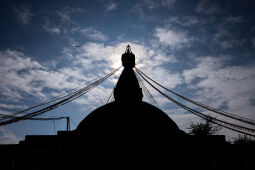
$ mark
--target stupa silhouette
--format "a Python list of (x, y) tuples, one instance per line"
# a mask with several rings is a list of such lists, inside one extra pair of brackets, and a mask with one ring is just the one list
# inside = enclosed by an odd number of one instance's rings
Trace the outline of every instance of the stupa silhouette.
[[(114, 91), (114, 97), (115, 101), (105, 105), (95, 110), (86, 117), (79, 125), (76, 130), (76, 133), (82, 138), (81, 143), (87, 144), (93, 153), (96, 149), (100, 153), (102, 152), (112, 154), (116, 156), (130, 156), (134, 157), (138, 155), (148, 156), (152, 157), (157, 156), (153, 152), (158, 151), (162, 152), (169, 145), (180, 141), (180, 136), (187, 135), (182, 131), (181, 131), (173, 120), (161, 110), (148, 103), (142, 101), (143, 95), (136, 76), (133, 70), (135, 63), (135, 56), (131, 51), (130, 47), (128, 46), (126, 51), (122, 56), (122, 64), (124, 68), (120, 76)], [(148, 153), (153, 153), (152, 155)]]

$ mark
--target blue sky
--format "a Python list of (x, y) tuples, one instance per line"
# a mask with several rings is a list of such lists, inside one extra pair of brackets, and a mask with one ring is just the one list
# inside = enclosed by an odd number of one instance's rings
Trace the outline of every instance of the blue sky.
[[(229, 0), (196, 0), (192, 1), (176, 0), (151, 0), (123, 1), (90, 0), (62, 1), (2, 0), (0, 4), (0, 19), (1, 23), (0, 32), (0, 114), (9, 114), (41, 102), (68, 91), (78, 86), (103, 75), (120, 65), (120, 56), (124, 51), (127, 44), (131, 45), (132, 50), (136, 56), (137, 67), (151, 77), (167, 87), (183, 95), (204, 103), (247, 118), (254, 119), (255, 103), (255, 27), (254, 2), (250, 0), (233, 1)], [(119, 76), (114, 76), (84, 96), (62, 107), (47, 113), (43, 116), (70, 116), (75, 123), (71, 123), (71, 129), (75, 129), (77, 124), (94, 109), (105, 104)], [(26, 135), (39, 134), (55, 134), (56, 130), (65, 130), (65, 120), (55, 121), (55, 131), (53, 122), (25, 121), (0, 127), (0, 143), (16, 143)], [(186, 131), (192, 122), (200, 122), (199, 118), (182, 110), (162, 97), (145, 83), (157, 101), (160, 108), (166, 112), (178, 125), (182, 129)], [(218, 133), (225, 134), (228, 138), (238, 135), (227, 130), (223, 129)], [(221, 118), (221, 117), (205, 111), (204, 113)], [(79, 49), (74, 45), (80, 45)]]

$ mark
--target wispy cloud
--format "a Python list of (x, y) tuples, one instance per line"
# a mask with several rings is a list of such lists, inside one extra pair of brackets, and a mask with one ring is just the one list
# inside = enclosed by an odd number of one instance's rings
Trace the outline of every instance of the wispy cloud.
[(240, 44), (243, 42), (239, 40), (238, 40), (234, 37), (233, 33), (229, 32), (226, 28), (220, 27), (216, 33), (214, 34), (213, 41), (214, 42), (222, 47), (222, 48), (227, 49), (231, 48), (238, 44)]
[(187, 33), (180, 31), (175, 31), (171, 29), (158, 27), (155, 30), (154, 37), (156, 37), (159, 41), (161, 43), (164, 45), (171, 47), (173, 49), (177, 49), (181, 48), (185, 46), (188, 46), (189, 44), (193, 39), (187, 35)]
[[(113, 89), (111, 88), (107, 88), (104, 86), (98, 86), (86, 95), (76, 100), (75, 99), (75, 103), (82, 105), (86, 105), (91, 107), (91, 109), (96, 109), (96, 108), (101, 106), (105, 104), (106, 104), (107, 100), (109, 97)], [(90, 104), (93, 103), (93, 105)]]
[(18, 137), (13, 133), (9, 130), (6, 129), (2, 127), (0, 127), (0, 144), (18, 144), (18, 143), (20, 140), (20, 138)]
[(0, 51), (0, 59), (2, 60), (0, 70), (0, 94), (5, 97), (5, 101), (17, 101), (24, 98), (24, 96), (30, 95), (40, 99), (45, 99), (48, 97), (42, 92), (45, 88), (53, 90), (57, 92), (64, 89), (68, 89), (76, 87), (81, 81), (85, 82), (95, 77), (88, 76), (84, 76), (81, 69), (76, 67), (72, 68), (71, 67), (63, 68), (58, 68), (57, 70), (53, 70), (45, 67), (37, 61), (33, 61), (32, 59), (21, 52), (16, 51), (12, 50)]
[(29, 24), (31, 21), (34, 14), (31, 11), (31, 10), (28, 5), (24, 4), (16, 7), (14, 7), (14, 12), (17, 19), (19, 23), (23, 24), (24, 25)]
[(197, 17), (193, 16), (184, 16), (180, 17), (176, 16), (174, 17), (170, 17), (167, 21), (167, 23), (174, 24), (178, 24), (182, 26), (190, 26), (200, 24), (204, 24), (205, 22), (206, 21), (199, 20)]
[[(23, 107), (11, 103), (16, 102), (29, 96), (43, 101), (51, 97), (74, 88), (79, 85), (99, 77), (111, 71), (111, 66), (106, 63), (115, 63), (109, 59), (109, 53), (115, 48), (100, 49), (101, 45), (90, 43), (92, 44), (87, 44), (81, 47), (77, 54), (73, 55), (69, 64), (64, 67), (52, 68), (45, 66), (38, 62), (33, 60), (28, 56), (21, 52), (13, 50), (0, 51), (0, 58), (2, 61), (0, 65), (0, 94), (4, 100), (0, 101), (0, 107), (4, 109), (22, 109)], [(95, 90), (92, 91), (106, 95), (110, 94), (113, 84), (114, 83), (110, 83), (111, 87), (100, 87), (101, 91)], [(100, 97), (95, 93), (91, 93), (87, 103), (95, 103), (91, 100), (96, 98), (101, 104), (104, 104), (103, 100), (99, 100)], [(112, 77), (110, 82), (115, 82), (117, 77)], [(111, 65), (116, 69), (117, 65)], [(114, 60), (121, 58), (110, 58)], [(8, 114), (8, 112), (4, 112), (4, 114)], [(99, 51), (98, 54), (94, 52)], [(9, 102), (8, 105), (4, 103)], [(67, 57), (71, 57), (68, 54)], [(66, 52), (64, 51), (64, 56)]]
[(86, 28), (83, 28), (77, 27), (75, 28), (74, 28), (70, 31), (73, 32), (78, 32), (86, 36), (92, 40), (101, 41), (106, 41), (108, 39), (107, 35), (105, 35), (101, 32), (95, 29), (90, 27)]
[(143, 3), (150, 9), (152, 9), (158, 7), (158, 2), (154, 0), (143, 0)]
[(255, 107), (253, 102), (255, 99), (254, 87), (255, 81), (255, 67), (254, 63), (244, 66), (226, 66), (227, 61), (229, 61), (232, 57), (224, 56), (219, 57), (204, 57), (197, 60), (197, 64), (194, 68), (184, 71), (183, 75), (187, 84), (193, 89), (196, 90), (198, 100), (203, 101), (203, 102), (218, 108), (223, 107), (227, 108), (227, 110), (236, 114), (242, 114), (238, 116), (243, 116), (248, 118), (255, 119), (254, 113)]
[(220, 13), (221, 12), (221, 8), (215, 3), (213, 1), (207, 0), (201, 0), (197, 6), (196, 8), (196, 12), (199, 13), (208, 14), (208, 15)]
[(27, 107), (24, 105), (18, 105), (8, 104), (0, 103), (0, 108), (9, 109), (7, 110), (11, 109), (9, 110), (18, 109), (23, 109)]
[(240, 32), (237, 32), (236, 29), (237, 28), (240, 26), (240, 23), (245, 24), (246, 20), (241, 16), (236, 16), (228, 15), (230, 16), (223, 17), (219, 20), (221, 21), (215, 23), (215, 32), (212, 38), (212, 42), (220, 46), (224, 49), (230, 49), (237, 46), (240, 46), (246, 42), (246, 38), (244, 36), (240, 36)]
[(143, 3), (150, 9), (152, 9), (157, 8), (162, 6), (170, 9), (171, 8), (175, 5), (176, 1), (177, 0), (142, 0)]
[(245, 21), (242, 16), (233, 16), (231, 15), (225, 18), (225, 22), (228, 24), (235, 24), (243, 22), (245, 22)]
[(17, 100), (21, 98), (22, 98), (21, 93), (19, 93), (20, 90), (26, 93), (31, 93), (33, 96), (33, 94), (37, 96), (43, 96), (38, 90), (38, 88), (30, 88), (29, 85), (29, 81), (30, 83), (32, 77), (26, 77), (31, 73), (26, 71), (30, 71), (43, 69), (43, 66), (37, 62), (36, 61), (32, 61), (30, 57), (25, 57), (23, 53), (16, 51), (10, 50), (6, 50), (8, 51), (1, 51), (0, 53), (0, 57), (2, 61), (1, 63), (0, 72), (0, 92), (3, 96), (7, 97), (6, 100), (8, 100), (8, 98), (12, 100)]
[(49, 19), (48, 18), (43, 26), (44, 30), (45, 30), (53, 34), (60, 34), (61, 32), (60, 28), (56, 26), (54, 26), (52, 25)]
[(111, 11), (117, 9), (117, 5), (118, 7), (117, 3), (113, 2), (109, 2), (111, 3), (108, 3), (106, 7), (107, 9), (107, 11)]
[(172, 8), (176, 2), (176, 0), (161, 0), (161, 4), (164, 6), (168, 8)]
[(144, 19), (145, 17), (143, 6), (142, 4), (139, 3), (135, 4), (136, 5), (132, 8), (131, 12), (139, 16), (140, 19)]
[(75, 8), (67, 6), (61, 9), (56, 11), (57, 15), (61, 18), (62, 21), (69, 21), (71, 18), (71, 14), (73, 13), (82, 12), (84, 11), (80, 8)]

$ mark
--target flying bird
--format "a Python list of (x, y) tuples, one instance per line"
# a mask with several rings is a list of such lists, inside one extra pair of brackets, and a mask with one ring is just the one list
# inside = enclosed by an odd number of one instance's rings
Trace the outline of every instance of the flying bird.
[(74, 45), (74, 47), (78, 47), (77, 48), (81, 47), (81, 45)]

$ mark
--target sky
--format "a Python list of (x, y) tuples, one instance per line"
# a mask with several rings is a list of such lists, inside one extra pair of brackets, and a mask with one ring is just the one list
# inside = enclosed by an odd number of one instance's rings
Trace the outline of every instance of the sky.
[[(1, 0), (0, 5), (0, 101), (0, 114), (10, 114), (50, 99), (61, 94), (65, 94), (72, 89), (84, 85), (94, 79), (102, 76), (121, 65), (121, 56), (129, 43), (136, 58), (136, 66), (146, 74), (161, 84), (178, 93), (192, 99), (240, 116), (255, 120), (255, 13), (253, 0), (191, 0), (128, 0), (74, 0), (37, 1), (29, 0)], [(121, 71), (85, 95), (61, 107), (46, 113), (40, 117), (50, 117), (69, 116), (71, 120), (71, 130), (75, 129), (79, 123), (92, 111), (106, 103), (117, 81)], [(34, 121), (28, 120), (0, 127), (0, 143), (17, 143), (28, 135), (52, 135), (61, 130), (65, 130), (66, 120), (50, 121)], [(179, 128), (187, 132), (192, 123), (201, 122), (201, 119), (174, 105), (151, 88), (144, 82), (158, 103), (158, 106), (176, 122)], [(223, 129), (217, 133), (226, 135), (226, 139), (231, 139), (239, 134)], [(235, 123), (235, 122), (206, 111), (199, 110), (206, 114)], [(183, 103), (196, 109), (196, 107), (176, 98)], [(144, 101), (148, 100), (144, 96)]]

